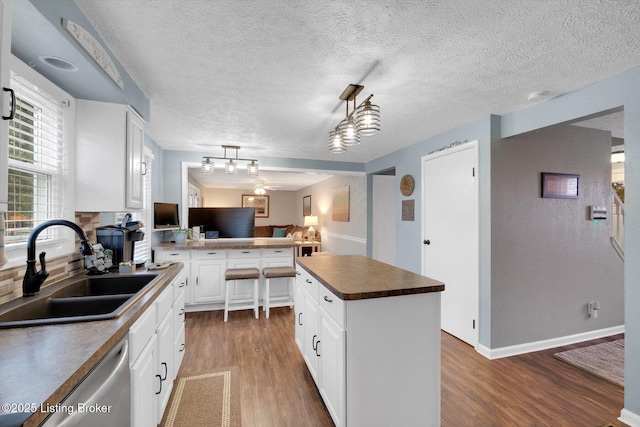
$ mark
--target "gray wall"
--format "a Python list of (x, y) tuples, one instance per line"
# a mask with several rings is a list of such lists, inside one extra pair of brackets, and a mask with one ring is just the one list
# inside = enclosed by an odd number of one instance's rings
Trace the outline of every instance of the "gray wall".
[[(494, 142), (492, 146), (492, 248), (492, 304), (492, 347), (497, 348), (570, 335), (624, 324), (624, 290), (623, 263), (610, 244), (611, 220), (595, 223), (588, 220), (588, 206), (605, 205), (610, 212), (611, 154), (611, 134), (607, 132), (567, 125), (558, 126)], [(575, 173), (579, 175), (579, 199), (559, 199), (541, 198), (540, 172)], [(586, 303), (598, 299), (602, 308), (597, 319), (587, 318)]]
[(634, 68), (579, 90), (504, 116), (501, 121), (501, 137), (509, 137), (587, 116), (620, 108), (624, 108), (625, 168), (625, 186), (627, 190), (625, 197), (625, 257), (627, 261), (624, 266), (625, 298), (625, 408), (631, 416), (640, 417), (640, 377), (640, 312), (636, 306), (640, 299), (640, 286), (638, 285), (640, 276), (640, 263), (633, 261), (640, 259), (640, 194), (640, 112), (640, 68)]

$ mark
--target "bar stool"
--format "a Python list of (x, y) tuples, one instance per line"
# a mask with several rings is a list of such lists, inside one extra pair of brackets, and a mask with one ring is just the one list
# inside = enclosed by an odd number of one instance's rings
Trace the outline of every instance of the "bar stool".
[[(225, 270), (225, 299), (224, 322), (227, 322), (228, 316), (228, 312), (234, 310), (239, 310), (253, 308), (257, 320), (259, 316), (258, 289), (258, 282), (260, 275), (260, 270), (257, 268), (231, 268)], [(237, 283), (238, 280), (254, 280), (254, 287), (253, 298), (244, 300), (237, 301), (240, 305), (229, 307), (230, 291), (230, 281)], [(249, 305), (241, 305), (244, 303), (248, 303), (253, 303)]]
[[(264, 297), (263, 309), (266, 313), (266, 318), (269, 318), (270, 305), (272, 306), (270, 299), (270, 279), (277, 278), (287, 278), (289, 289), (289, 295), (292, 295), (291, 278), (296, 278), (296, 268), (292, 266), (279, 266), (275, 267), (266, 267), (262, 269), (262, 273), (266, 280), (265, 294)], [(289, 300), (272, 305), (275, 306), (293, 306), (293, 301), (290, 297)]]

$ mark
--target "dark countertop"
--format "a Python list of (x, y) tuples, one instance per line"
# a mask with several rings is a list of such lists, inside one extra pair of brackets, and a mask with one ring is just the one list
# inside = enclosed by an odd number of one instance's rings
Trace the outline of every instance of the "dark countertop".
[(168, 243), (161, 243), (153, 246), (153, 250), (189, 250), (193, 249), (197, 250), (226, 249), (250, 249), (273, 248), (287, 248), (296, 246), (296, 243), (291, 238), (255, 238), (253, 239), (217, 239), (195, 240), (187, 240), (184, 244)]
[(297, 259), (297, 263), (321, 283), (343, 300), (354, 300), (385, 297), (444, 291), (444, 284), (436, 280), (401, 269), (363, 256), (353, 255), (340, 256), (302, 257)]
[[(166, 269), (150, 271), (139, 268), (135, 274), (159, 274), (152, 285), (127, 312), (115, 319), (52, 325), (14, 328), (0, 330), (0, 404), (21, 404), (36, 405), (39, 409), (41, 404), (52, 406), (61, 402), (111, 348), (125, 335), (136, 320), (154, 301), (164, 288), (169, 285), (182, 269), (184, 264), (178, 262)], [(36, 426), (46, 418), (47, 413), (35, 412), (24, 423), (24, 427)], [(0, 410), (0, 426), (6, 421), (17, 418), (17, 414), (5, 415), (5, 410)], [(119, 275), (115, 272), (109, 275)]]

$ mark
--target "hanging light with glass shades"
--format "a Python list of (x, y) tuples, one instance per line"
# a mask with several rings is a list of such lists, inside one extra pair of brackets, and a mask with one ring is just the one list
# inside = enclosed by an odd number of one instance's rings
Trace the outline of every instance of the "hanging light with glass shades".
[[(362, 85), (350, 84), (338, 98), (346, 102), (346, 116), (329, 135), (329, 151), (333, 153), (341, 153), (346, 152), (346, 147), (349, 147), (360, 144), (360, 140), (361, 136), (369, 136), (374, 135), (380, 132), (380, 106), (371, 103), (372, 94), (356, 107), (356, 96), (365, 88)], [(353, 109), (349, 113), (349, 102), (353, 101)]]
[[(258, 176), (259, 170), (258, 160), (254, 159), (244, 159), (238, 157), (238, 151), (241, 147), (237, 146), (223, 145), (224, 153), (224, 157), (204, 156), (201, 165), (201, 172), (207, 174), (213, 174), (214, 170), (214, 162), (211, 160), (225, 160), (225, 170), (226, 174), (236, 174), (238, 169), (238, 161), (247, 161), (247, 172), (249, 176)], [(227, 149), (235, 150), (235, 157), (231, 157), (227, 156)]]

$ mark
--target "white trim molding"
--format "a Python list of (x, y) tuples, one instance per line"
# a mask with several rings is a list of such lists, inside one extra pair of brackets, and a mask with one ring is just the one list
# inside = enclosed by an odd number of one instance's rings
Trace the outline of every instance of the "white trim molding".
[(621, 412), (620, 416), (618, 420), (632, 427), (640, 427), (640, 415), (634, 413), (626, 409), (622, 409)]
[(626, 332), (624, 325), (582, 333), (545, 340), (492, 349), (480, 344), (477, 349), (480, 354), (491, 360), (518, 355), (577, 343), (605, 337)]

